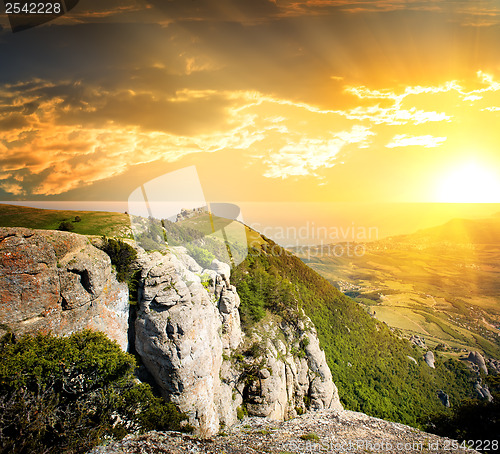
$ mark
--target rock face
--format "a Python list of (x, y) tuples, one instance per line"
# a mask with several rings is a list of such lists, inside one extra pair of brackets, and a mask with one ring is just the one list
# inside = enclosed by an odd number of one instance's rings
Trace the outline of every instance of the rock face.
[(484, 358), (480, 353), (476, 352), (470, 352), (467, 358), (467, 360), (474, 364), (487, 375), (488, 371)]
[(58, 335), (63, 335), (87, 328), (98, 331), (102, 331), (119, 343), (125, 351), (128, 344), (128, 289), (126, 285), (117, 282), (108, 256), (91, 245), (86, 237), (70, 233), (18, 228), (0, 228), (0, 323), (20, 335), (25, 333), (48, 332)]
[[(219, 431), (219, 421), (217, 400), (220, 390), (220, 382), (219, 373), (222, 361), (222, 319), (215, 301), (209, 295), (201, 283), (200, 277), (194, 273), (199, 270), (193, 263), (191, 269), (185, 267), (184, 263), (191, 263), (184, 257), (180, 260), (172, 254), (164, 255), (158, 252), (147, 254), (139, 252), (139, 261), (141, 265), (143, 285), (135, 327), (136, 333), (135, 347), (147, 368), (161, 388), (164, 396), (170, 399), (189, 415), (191, 424), (195, 426), (201, 435), (210, 435)], [(191, 280), (185, 281), (186, 276)]]
[(450, 403), (448, 394), (447, 394), (441, 390), (440, 389), (437, 393), (438, 396), (441, 401), (445, 407), (450, 407)]
[[(310, 410), (343, 409), (312, 322), (302, 313), (294, 323), (270, 316), (250, 334), (244, 335), (241, 328), (239, 312), (240, 298), (230, 280), (230, 266), (215, 259), (208, 269), (203, 269), (182, 246), (149, 253), (135, 245), (138, 254), (134, 267), (142, 274), (131, 339), (135, 350), (165, 396), (179, 406), (200, 435), (211, 436), (218, 432), (222, 424), (229, 426), (237, 422), (243, 412), (282, 421)], [(129, 323), (128, 285), (117, 282), (109, 257), (90, 243), (87, 237), (66, 232), (34, 230), (15, 228), (0, 228), (0, 327), (13, 330), (16, 334), (43, 332), (64, 335), (87, 328), (102, 331), (126, 350), (128, 345)]]
[(500, 361), (493, 358), (488, 358), (486, 361), (488, 366), (492, 369), (494, 375), (500, 373)]
[(490, 392), (487, 386), (482, 386), (481, 382), (479, 381), (474, 384), (474, 388), (476, 391), (479, 397), (488, 401), (489, 402), (493, 401), (493, 397)]
[(435, 359), (434, 355), (432, 351), (427, 351), (424, 356), (424, 360), (429, 367), (431, 368), (435, 368)]
[(247, 410), (250, 415), (265, 417), (275, 420), (289, 419), (310, 409), (316, 410), (327, 409), (342, 409), (338, 396), (337, 389), (333, 383), (330, 371), (326, 363), (325, 354), (319, 347), (319, 342), (314, 327), (308, 318), (304, 316), (298, 327), (282, 322), (279, 326), (270, 321), (264, 328), (266, 339), (260, 334), (255, 334), (252, 340), (254, 344), (249, 353), (254, 357), (245, 361), (244, 374), (257, 376), (256, 380), (240, 386), (240, 391), (247, 402)]
[(187, 256), (184, 247), (172, 248), (172, 253), (145, 253), (138, 248), (138, 265), (142, 271), (143, 287), (141, 293), (135, 326), (136, 336), (135, 348), (167, 398), (179, 405), (180, 409), (189, 415), (189, 421), (201, 435), (212, 435), (218, 432), (221, 424), (229, 426), (237, 422), (238, 408), (244, 403), (249, 414), (279, 420), (300, 414), (308, 409), (341, 409), (340, 400), (311, 321), (304, 316), (298, 330), (290, 325), (271, 322), (263, 328), (264, 336), (257, 332), (247, 339), (242, 333), (238, 309), (240, 302), (236, 289), (230, 282), (230, 267), (215, 259), (210, 268), (204, 270)]

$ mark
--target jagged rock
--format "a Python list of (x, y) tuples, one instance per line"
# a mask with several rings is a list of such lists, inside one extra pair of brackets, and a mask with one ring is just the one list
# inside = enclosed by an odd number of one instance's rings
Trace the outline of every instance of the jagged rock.
[(217, 403), (220, 385), (219, 373), (222, 361), (222, 343), (220, 335), (222, 320), (217, 308), (199, 281), (190, 282), (188, 286), (180, 272), (187, 259), (180, 259), (168, 254), (160, 257), (142, 253), (139, 249), (139, 262), (143, 264), (146, 254), (153, 263), (145, 267), (146, 272), (135, 325), (136, 333), (135, 348), (149, 371), (153, 376), (166, 397), (179, 405), (180, 409), (189, 415), (190, 421), (201, 435), (212, 435), (219, 430), (219, 422)]
[(487, 369), (485, 361), (483, 357), (480, 353), (476, 352), (470, 352), (467, 358), (467, 360), (478, 366), (480, 370), (482, 370), (487, 376), (488, 372), (488, 369)]
[(432, 351), (427, 351), (424, 356), (424, 359), (427, 365), (432, 368), (435, 368), (435, 359), (434, 355)]
[(119, 343), (122, 349), (126, 350), (128, 343), (128, 289), (126, 284), (117, 282), (109, 257), (103, 252), (91, 245), (85, 236), (64, 232), (26, 229), (22, 228), (0, 228), (0, 323), (7, 326), (18, 334), (42, 332), (50, 332), (56, 335), (65, 335), (85, 328), (103, 332)]
[(215, 271), (219, 274), (229, 279), (230, 277), (230, 266), (227, 264), (216, 259), (214, 259), (211, 264), (211, 269)]
[(422, 348), (426, 348), (426, 346), (425, 339), (417, 335), (412, 335), (409, 339), (409, 341), (413, 343), (415, 345)]
[(489, 390), (486, 386), (482, 386), (480, 382), (475, 382), (474, 387), (480, 398), (487, 400), (489, 402), (493, 401), (493, 398)]
[[(250, 415), (266, 417), (276, 420), (280, 420), (295, 416), (299, 413), (306, 411), (306, 406), (312, 410), (331, 409), (342, 409), (330, 371), (326, 363), (325, 354), (320, 348), (316, 333), (309, 319), (304, 316), (307, 322), (301, 326), (305, 331), (295, 331), (288, 325), (277, 327), (271, 323), (265, 327), (266, 335), (271, 337), (262, 347), (262, 352), (260, 356), (254, 359), (253, 364), (257, 364), (260, 369), (258, 373), (259, 378), (250, 383), (242, 392), (248, 397), (247, 409)], [(284, 334), (285, 344), (281, 339)], [(258, 337), (255, 341), (260, 345)]]
[(487, 365), (491, 370), (492, 368), (493, 373), (496, 374), (500, 373), (500, 361), (492, 358), (489, 358), (485, 361), (487, 361)]
[[(204, 270), (180, 247), (147, 253), (134, 243), (128, 242), (139, 252), (134, 265), (141, 275), (138, 300), (132, 332), (134, 341), (133, 349), (139, 354), (145, 367), (160, 387), (163, 395), (177, 404), (200, 435), (209, 436), (218, 433), (221, 423), (229, 426), (237, 422), (237, 409), (245, 400), (249, 413), (279, 420), (295, 416), (309, 409), (342, 409), (339, 398), (312, 322), (305, 315), (293, 325), (286, 321), (279, 323), (273, 319), (244, 344), (249, 347), (255, 341), (260, 346), (256, 358), (241, 361), (241, 346), (245, 338), (241, 328), (239, 312), (240, 298), (230, 280), (230, 267), (214, 259), (210, 270)], [(86, 328), (103, 331), (126, 350), (128, 338), (128, 290), (126, 284), (117, 283), (108, 255), (91, 245), (86, 237), (66, 232), (36, 231), (25, 229), (0, 229), (0, 323), (6, 324), (17, 333), (47, 331), (63, 335)], [(96, 238), (95, 245), (103, 242)]]
[(445, 407), (450, 407), (450, 403), (448, 394), (447, 394), (441, 390), (440, 389), (437, 393), (438, 396), (441, 401)]

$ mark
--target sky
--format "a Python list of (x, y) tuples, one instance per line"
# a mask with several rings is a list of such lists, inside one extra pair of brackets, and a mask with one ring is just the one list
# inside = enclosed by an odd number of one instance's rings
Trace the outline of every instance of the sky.
[(132, 192), (152, 179), (194, 165), (207, 200), (240, 203), (291, 204), (449, 202), (500, 203), (500, 2), (491, 0), (385, 0), (379, 1), (335, 0), (80, 0), (73, 10), (49, 23), (13, 34), (6, 16), (0, 16), (0, 201), (126, 201)]

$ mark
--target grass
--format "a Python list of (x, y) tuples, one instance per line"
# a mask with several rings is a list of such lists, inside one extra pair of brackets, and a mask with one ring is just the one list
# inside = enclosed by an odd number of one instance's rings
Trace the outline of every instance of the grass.
[(314, 433), (308, 433), (300, 436), (301, 439), (303, 440), (310, 441), (319, 442), (320, 439), (318, 435)]
[[(125, 214), (121, 213), (90, 211), (51, 210), (4, 204), (0, 204), (0, 227), (24, 227), (34, 229), (53, 230), (57, 230), (61, 222), (67, 221), (71, 222), (74, 228), (71, 232), (86, 235), (105, 235), (109, 237), (118, 237), (127, 238), (131, 237), (129, 216)], [(74, 222), (76, 216), (81, 218), (81, 222)]]

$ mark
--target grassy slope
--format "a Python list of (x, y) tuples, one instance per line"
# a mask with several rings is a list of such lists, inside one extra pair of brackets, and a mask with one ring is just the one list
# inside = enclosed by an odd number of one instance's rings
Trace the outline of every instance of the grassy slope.
[[(444, 361), (436, 352), (436, 369), (429, 368), (421, 359), (424, 351), (395, 336), (386, 325), (372, 318), (357, 304), (342, 294), (316, 272), (306, 266), (296, 257), (287, 253), (269, 240), (257, 248), (252, 249), (246, 260), (233, 271), (232, 280), (241, 291), (243, 319), (246, 313), (251, 314), (251, 306), (261, 304), (268, 310), (291, 319), (297, 316), (297, 304), (313, 320), (342, 400), (347, 408), (360, 411), (379, 417), (416, 426), (423, 427), (432, 414), (446, 410), (437, 396), (438, 389), (448, 393), (452, 404), (457, 404), (462, 398), (473, 395), (471, 373), (463, 364), (455, 360)], [(419, 364), (414, 363), (408, 356), (415, 358)]]
[(61, 222), (66, 221), (74, 221), (75, 216), (80, 216), (81, 222), (71, 222), (75, 229), (71, 232), (87, 235), (101, 235), (121, 237), (130, 237), (130, 223), (128, 215), (120, 213), (89, 211), (77, 211), (49, 210), (20, 206), (0, 204), (0, 227), (23, 227), (35, 229), (43, 229), (56, 230)]

